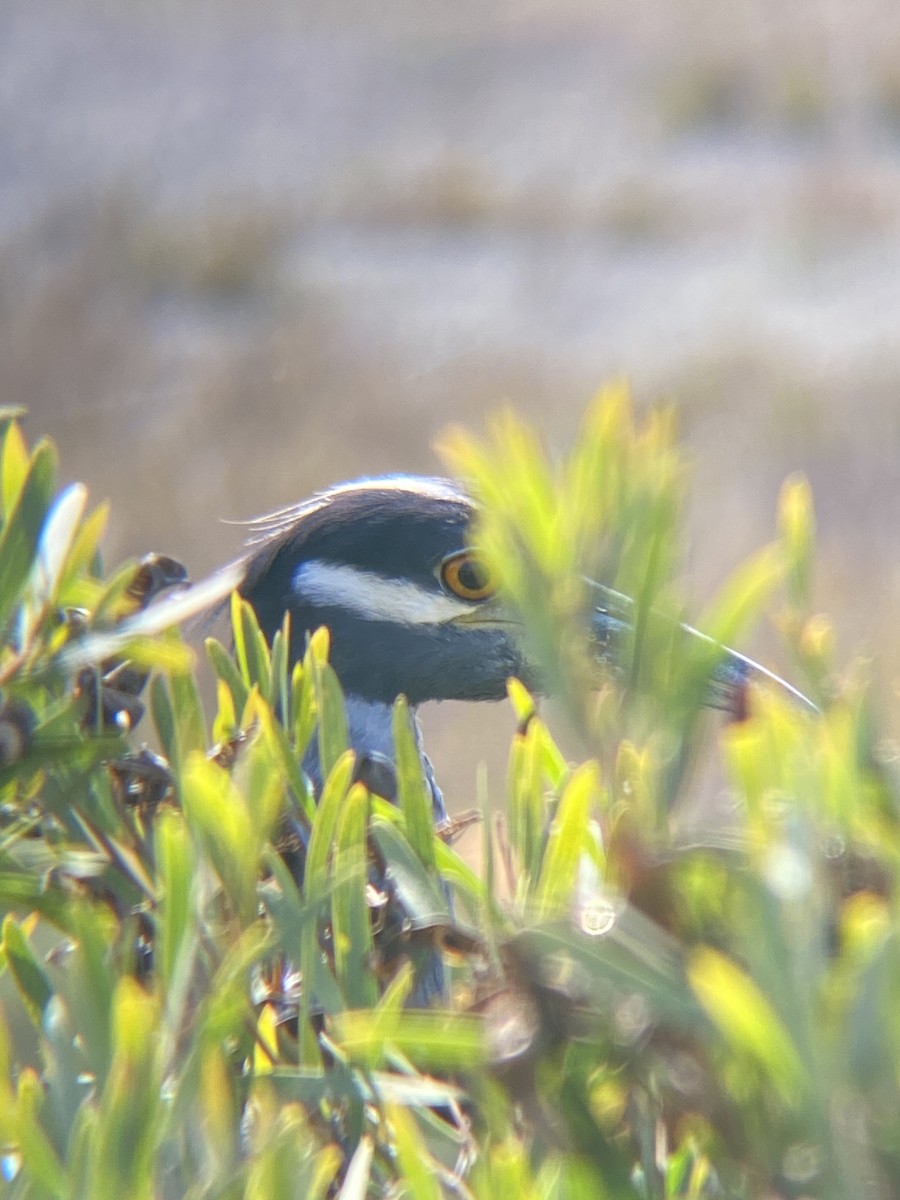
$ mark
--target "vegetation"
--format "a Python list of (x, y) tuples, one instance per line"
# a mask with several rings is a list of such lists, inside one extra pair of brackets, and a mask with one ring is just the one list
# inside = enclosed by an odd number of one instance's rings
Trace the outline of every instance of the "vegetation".
[[(232, 598), (233, 649), (207, 641), (217, 698), (210, 725), (200, 699), (193, 653), (167, 625), (210, 594), (170, 603), (155, 596), (180, 574), (160, 558), (104, 576), (97, 556), (106, 509), (88, 512), (80, 484), (56, 494), (53, 447), (27, 448), (15, 413), (2, 415), (0, 462), (0, 902), (5, 912), (0, 960), (0, 1145), (4, 1196), (19, 1197), (535, 1197), (887, 1197), (900, 1192), (900, 953), (896, 916), (900, 839), (896, 765), (877, 738), (861, 672), (835, 679), (828, 623), (808, 611), (813, 549), (811, 501), (802, 480), (785, 485), (777, 539), (737, 572), (695, 624), (730, 645), (769, 609), (823, 712), (811, 715), (777, 694), (753, 695), (745, 721), (700, 716), (716, 646), (684, 635), (677, 583), (683, 469), (667, 414), (635, 422), (621, 390), (609, 389), (590, 411), (569, 460), (551, 468), (529, 429), (506, 417), (484, 442), (453, 432), (443, 451), (484, 507), (476, 542), (523, 621), (529, 643), (584, 755), (571, 765), (522, 686), (509, 684), (518, 723), (505, 798), (481, 795), (484, 870), (475, 871), (452, 848), (464, 817), (434, 831), (403, 701), (396, 708), (399, 802), (391, 806), (354, 782), (340, 692), (322, 630), (297, 665), (288, 662), (286, 629), (267, 647), (248, 606)], [(613, 665), (598, 660), (587, 639), (588, 575), (636, 598)], [(406, 1004), (437, 947), (446, 955), (449, 1000), (440, 1010)], [(727, 815), (708, 813), (697, 759), (720, 758), (732, 798)], [(300, 765), (313, 737), (328, 778), (317, 801)], [(139, 748), (133, 730), (146, 695), (159, 753)]]

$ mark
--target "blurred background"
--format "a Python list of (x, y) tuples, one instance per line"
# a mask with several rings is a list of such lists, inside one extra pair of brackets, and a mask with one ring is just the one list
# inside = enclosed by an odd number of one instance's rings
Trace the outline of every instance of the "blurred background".
[[(900, 714), (893, 683), (900, 675), (900, 224), (900, 7), (892, 0), (643, 0), (498, 0), (484, 2), (252, 0), (4, 0), (0, 8), (0, 403), (28, 405), (31, 435), (52, 434), (61, 448), (63, 473), (113, 501), (109, 562), (152, 548), (176, 555), (196, 577), (236, 553), (242, 535), (219, 518), (246, 518), (345, 477), (395, 470), (440, 471), (432, 442), (449, 421), (481, 427), (486, 414), (507, 402), (540, 424), (549, 449), (564, 451), (591, 394), (610, 375), (629, 377), (639, 403), (675, 402), (693, 469), (684, 585), (698, 606), (732, 567), (772, 534), (778, 490), (788, 472), (806, 471), (814, 486), (821, 538), (815, 603), (834, 617), (842, 657), (863, 646), (873, 652), (892, 723)], [(428, 716), (428, 745), (456, 805), (472, 803), (473, 757), (484, 756), (499, 787), (511, 720), (502, 705), (486, 721), (484, 709)], [(781, 668), (776, 641), (763, 629), (748, 648)]]

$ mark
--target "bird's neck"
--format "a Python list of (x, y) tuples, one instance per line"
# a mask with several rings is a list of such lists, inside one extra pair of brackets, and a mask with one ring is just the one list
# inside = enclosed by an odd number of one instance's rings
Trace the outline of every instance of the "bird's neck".
[(365, 753), (381, 755), (394, 762), (394, 746), (392, 728), (392, 706), (383, 703), (365, 700), (349, 694), (346, 698), (346, 710), (348, 726), (348, 735), (350, 747), (359, 755)]
[[(395, 757), (392, 723), (392, 705), (366, 700), (348, 693), (345, 698), (349, 746), (356, 754), (358, 775), (370, 790), (392, 800), (396, 797), (394, 769)], [(442, 794), (436, 783), (430, 762), (424, 752), (420, 726), (412, 709), (414, 730), (424, 778), (431, 795), (435, 821), (443, 820), (446, 816)], [(314, 739), (304, 760), (304, 768), (319, 792), (322, 783), (317, 744)]]

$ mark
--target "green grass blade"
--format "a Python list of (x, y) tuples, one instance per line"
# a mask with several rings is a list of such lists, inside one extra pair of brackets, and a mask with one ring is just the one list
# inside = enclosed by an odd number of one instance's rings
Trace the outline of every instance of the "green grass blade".
[(368, 1008), (375, 1004), (377, 997), (377, 986), (373, 971), (373, 942), (370, 916), (366, 900), (367, 867), (366, 838), (369, 799), (366, 789), (360, 785), (353, 785), (340, 812), (336, 833), (335, 882), (332, 897), (332, 922), (337, 980), (350, 1008)]
[(426, 868), (434, 867), (434, 826), (431, 795), (425, 783), (422, 763), (411, 714), (405, 697), (400, 696), (395, 703), (392, 715), (392, 725), (399, 806), (405, 817), (407, 841)]
[(54, 450), (48, 443), (40, 443), (34, 451), (28, 472), (20, 490), (14, 507), (0, 533), (0, 629), (5, 627), (27, 583), (37, 551), (40, 534), (48, 513), (56, 471), (56, 458)]
[(40, 966), (21, 928), (10, 915), (4, 919), (2, 930), (2, 946), (7, 966), (15, 981), (22, 1001), (35, 1024), (40, 1024), (45, 1009), (53, 995), (53, 989), (48, 978)]
[(551, 824), (534, 896), (537, 918), (545, 919), (565, 911), (573, 902), (578, 881), (578, 874), (583, 856), (590, 853), (588, 843), (591, 836), (589, 821), (599, 790), (599, 775), (597, 765), (589, 762), (580, 767), (574, 774), (564, 791)]

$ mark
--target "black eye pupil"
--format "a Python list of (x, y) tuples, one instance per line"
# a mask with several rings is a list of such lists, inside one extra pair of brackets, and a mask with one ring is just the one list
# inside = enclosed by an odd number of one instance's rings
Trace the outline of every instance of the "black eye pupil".
[(458, 579), (464, 589), (471, 592), (480, 591), (488, 585), (488, 575), (484, 568), (473, 560), (469, 559), (463, 562), (458, 568)]

